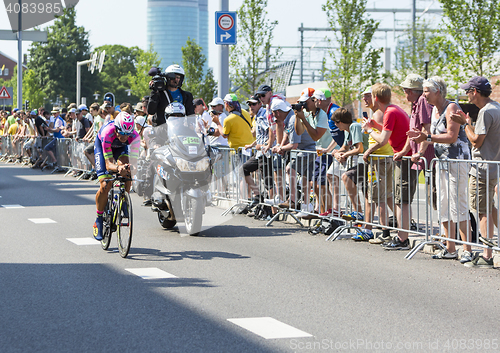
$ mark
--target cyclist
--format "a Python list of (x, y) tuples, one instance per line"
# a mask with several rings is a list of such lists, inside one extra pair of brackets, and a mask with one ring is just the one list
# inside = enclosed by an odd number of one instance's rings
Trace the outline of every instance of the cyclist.
[[(95, 162), (95, 167), (100, 184), (100, 187), (96, 194), (96, 200), (97, 216), (93, 228), (93, 235), (96, 240), (102, 240), (103, 236), (103, 215), (109, 191), (113, 187), (112, 183), (107, 182), (111, 177), (110, 172), (116, 172), (124, 177), (130, 177), (130, 170), (129, 157), (137, 159), (140, 145), (140, 139), (139, 135), (134, 128), (134, 119), (128, 112), (120, 112), (113, 121), (109, 122), (101, 128), (96, 137), (94, 146)], [(131, 186), (131, 181), (126, 181), (126, 189), (129, 193)], [(128, 216), (128, 210), (123, 210), (127, 218)]]

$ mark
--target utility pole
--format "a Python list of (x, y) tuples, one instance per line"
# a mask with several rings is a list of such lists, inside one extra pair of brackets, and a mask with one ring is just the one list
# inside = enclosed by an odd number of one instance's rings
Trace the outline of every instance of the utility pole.
[[(229, 45), (219, 45), (219, 53), (220, 63), (219, 78), (218, 82), (219, 84), (218, 96), (222, 98), (229, 92)], [(229, 9), (228, 0), (220, 0), (220, 11), (228, 11)]]

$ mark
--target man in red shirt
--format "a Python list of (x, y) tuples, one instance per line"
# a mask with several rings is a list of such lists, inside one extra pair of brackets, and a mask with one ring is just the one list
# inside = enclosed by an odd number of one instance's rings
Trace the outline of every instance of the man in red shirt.
[[(373, 120), (365, 120), (363, 126), (366, 132), (381, 145), (388, 143), (392, 147), (395, 157), (405, 147), (410, 119), (404, 110), (398, 106), (391, 104), (391, 89), (387, 84), (377, 83), (372, 88), (372, 96), (374, 108), (383, 112), (383, 124), (381, 125)], [(410, 206), (413, 196), (409, 191), (410, 166), (409, 159), (395, 160), (395, 193), (396, 213), (398, 221), (398, 226), (403, 229), (409, 229), (410, 219)], [(386, 250), (405, 250), (409, 249), (408, 231), (398, 231), (398, 235), (390, 242), (383, 245)], [(405, 156), (411, 157), (411, 149)], [(379, 132), (371, 128), (376, 128)]]

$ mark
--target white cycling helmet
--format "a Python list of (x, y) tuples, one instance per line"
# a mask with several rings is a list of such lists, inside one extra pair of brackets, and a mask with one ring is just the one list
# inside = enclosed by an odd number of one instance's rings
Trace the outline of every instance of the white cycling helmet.
[(185, 108), (183, 104), (178, 102), (173, 102), (167, 106), (165, 110), (165, 114), (167, 118), (170, 116), (175, 114), (177, 116), (185, 116), (186, 114)]
[(114, 125), (117, 132), (121, 135), (131, 135), (134, 130), (134, 120), (132, 116), (128, 113), (126, 112), (120, 112), (116, 117), (114, 120)]
[(168, 66), (165, 70), (165, 73), (167, 80), (168, 81), (175, 77), (171, 74), (177, 74), (181, 76), (178, 86), (180, 88), (182, 85), (185, 75), (185, 73), (183, 69), (180, 65), (176, 64)]

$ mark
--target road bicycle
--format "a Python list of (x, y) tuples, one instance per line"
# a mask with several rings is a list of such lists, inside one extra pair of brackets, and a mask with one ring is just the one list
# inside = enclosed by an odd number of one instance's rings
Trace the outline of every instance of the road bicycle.
[[(110, 190), (104, 212), (103, 229), (103, 238), (101, 241), (102, 250), (108, 250), (111, 240), (112, 233), (116, 232), (117, 234), (118, 249), (121, 257), (126, 258), (129, 252), (131, 244), (133, 229), (133, 212), (131, 200), (129, 193), (125, 190), (125, 182), (132, 181), (132, 179), (123, 177), (118, 174), (115, 174), (113, 179), (108, 179), (107, 183), (112, 182), (113, 186)], [(118, 186), (118, 191), (115, 193), (114, 187)]]

